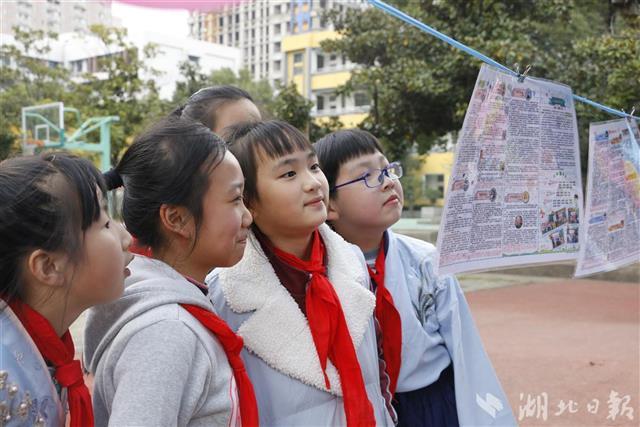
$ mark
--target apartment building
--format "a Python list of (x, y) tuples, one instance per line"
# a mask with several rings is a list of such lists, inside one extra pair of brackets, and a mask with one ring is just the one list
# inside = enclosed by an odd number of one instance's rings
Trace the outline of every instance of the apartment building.
[(13, 34), (13, 27), (17, 27), (25, 31), (42, 30), (46, 32), (62, 33), (71, 32), (88, 32), (90, 25), (101, 24), (107, 26), (117, 26), (111, 13), (111, 2), (106, 0), (76, 0), (72, 1), (54, 0), (39, 1), (25, 0), (17, 0), (0, 2), (0, 34)]

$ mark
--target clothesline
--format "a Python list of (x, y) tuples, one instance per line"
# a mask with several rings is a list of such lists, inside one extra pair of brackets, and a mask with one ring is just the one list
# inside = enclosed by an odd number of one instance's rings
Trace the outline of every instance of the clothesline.
[[(416, 27), (422, 31), (427, 33), (473, 56), (490, 65), (516, 77), (523, 77), (518, 73), (491, 58), (464, 44), (442, 33), (418, 20), (391, 6), (380, 0), (367, 0), (371, 5), (407, 23)], [(573, 94), (574, 99), (580, 102), (585, 103), (595, 108), (600, 109), (614, 115), (625, 118), (631, 118), (636, 120), (640, 120), (640, 118), (627, 113), (601, 104), (579, 95)]]

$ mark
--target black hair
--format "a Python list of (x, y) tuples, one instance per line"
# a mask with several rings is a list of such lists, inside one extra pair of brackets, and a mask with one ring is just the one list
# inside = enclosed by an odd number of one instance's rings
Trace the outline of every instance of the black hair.
[[(165, 243), (159, 227), (159, 212), (161, 205), (168, 204), (186, 207), (194, 219), (196, 226), (196, 235), (192, 248), (197, 240), (197, 232), (202, 222), (203, 212), (203, 198), (209, 187), (209, 174), (223, 159), (226, 149), (223, 141), (204, 125), (194, 121), (170, 116), (161, 120), (148, 130), (139, 136), (127, 150), (115, 169), (124, 184), (122, 215), (128, 231), (134, 235), (141, 244), (156, 250)], [(117, 186), (118, 179), (110, 179), (112, 188)]]
[(277, 120), (269, 120), (260, 122), (242, 123), (228, 128), (225, 135), (227, 140), (229, 149), (238, 160), (245, 178), (244, 197), (246, 206), (250, 206), (259, 199), (257, 192), (257, 179), (258, 157), (265, 156), (272, 159), (281, 157), (299, 150), (309, 150), (313, 151), (313, 147), (306, 136), (299, 130), (286, 122)]
[[(358, 129), (350, 129), (333, 132), (327, 135), (316, 142), (314, 146), (321, 168), (325, 175), (329, 184), (330, 189), (335, 187), (338, 174), (341, 166), (347, 162), (358, 157), (379, 152), (385, 154), (381, 145), (377, 139), (370, 133), (366, 131)], [(335, 192), (331, 192), (331, 197), (335, 197)]]
[(21, 293), (22, 266), (23, 258), (36, 249), (51, 251), (61, 250), (68, 254), (73, 262), (79, 262), (83, 253), (83, 234), (93, 223), (99, 219), (102, 207), (100, 200), (106, 190), (102, 175), (90, 161), (67, 153), (54, 152), (32, 156), (11, 158), (0, 163), (0, 294), (7, 302)]
[(194, 93), (184, 104), (174, 110), (171, 114), (172, 116), (185, 118), (200, 122), (212, 130), (216, 128), (216, 123), (217, 117), (216, 113), (219, 108), (229, 102), (245, 99), (254, 102), (249, 93), (244, 90), (234, 86), (228, 85), (222, 85), (203, 88)]

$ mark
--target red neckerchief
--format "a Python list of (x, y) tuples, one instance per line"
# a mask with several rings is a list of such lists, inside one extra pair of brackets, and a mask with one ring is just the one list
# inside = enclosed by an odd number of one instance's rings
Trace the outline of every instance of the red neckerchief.
[(140, 243), (138, 239), (133, 236), (132, 237), (132, 242), (129, 248), (129, 251), (134, 254), (140, 255), (148, 257), (152, 257), (152, 250), (150, 246), (145, 246)]
[(389, 389), (393, 397), (395, 392), (401, 364), (401, 352), (402, 348), (401, 321), (400, 316), (394, 304), (393, 298), (388, 290), (385, 286), (385, 262), (386, 258), (385, 249), (385, 239), (383, 236), (375, 263), (375, 271), (368, 266), (369, 275), (376, 285), (376, 300), (375, 315), (380, 325), (382, 332), (382, 338), (383, 358), (387, 366), (387, 370), (390, 380)]
[[(259, 426), (259, 419), (257, 403), (252, 383), (249, 378), (240, 354), (243, 347), (243, 339), (232, 331), (225, 321), (212, 312), (197, 306), (188, 304), (179, 304), (193, 316), (207, 329), (212, 332), (221, 344), (233, 373), (236, 382), (240, 404), (240, 414), (243, 427), (250, 427)], [(202, 290), (203, 285), (197, 282), (193, 279), (187, 277), (187, 280)]]
[(274, 247), (275, 254), (292, 267), (305, 271), (311, 275), (307, 289), (305, 305), (307, 318), (316, 349), (324, 375), (326, 388), (331, 388), (326, 372), (327, 358), (334, 364), (340, 377), (342, 388), (347, 425), (351, 427), (356, 426), (375, 426), (376, 423), (372, 406), (367, 395), (360, 366), (346, 322), (340, 301), (332, 285), (326, 275), (326, 269), (323, 264), (325, 249), (318, 230), (313, 232), (311, 256), (309, 261), (304, 261), (291, 254)]
[(54, 366), (55, 370), (54, 377), (60, 385), (68, 390), (68, 403), (70, 415), (70, 427), (85, 427), (94, 425), (94, 419), (90, 393), (84, 381), (81, 364), (78, 360), (74, 360), (75, 350), (71, 335), (68, 330), (60, 338), (46, 318), (26, 304), (14, 297), (8, 304), (20, 321), (36, 345), (43, 358)]

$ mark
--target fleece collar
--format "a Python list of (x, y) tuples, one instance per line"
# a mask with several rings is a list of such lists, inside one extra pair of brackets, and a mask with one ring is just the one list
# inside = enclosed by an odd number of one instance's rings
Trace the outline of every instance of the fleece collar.
[[(242, 260), (233, 267), (222, 270), (219, 275), (221, 289), (228, 305), (236, 313), (254, 312), (242, 323), (237, 332), (243, 337), (245, 347), (279, 372), (322, 390), (341, 396), (342, 392), (336, 367), (328, 360), (326, 371), (332, 388), (328, 390), (325, 386), (324, 378), (307, 319), (285, 287), (281, 284), (255, 236), (251, 233)], [(328, 259), (328, 276), (341, 302), (349, 331), (356, 349), (362, 341), (374, 310), (375, 298), (368, 288), (368, 275), (363, 263), (351, 246), (327, 226), (322, 224), (319, 229), (326, 248)]]

